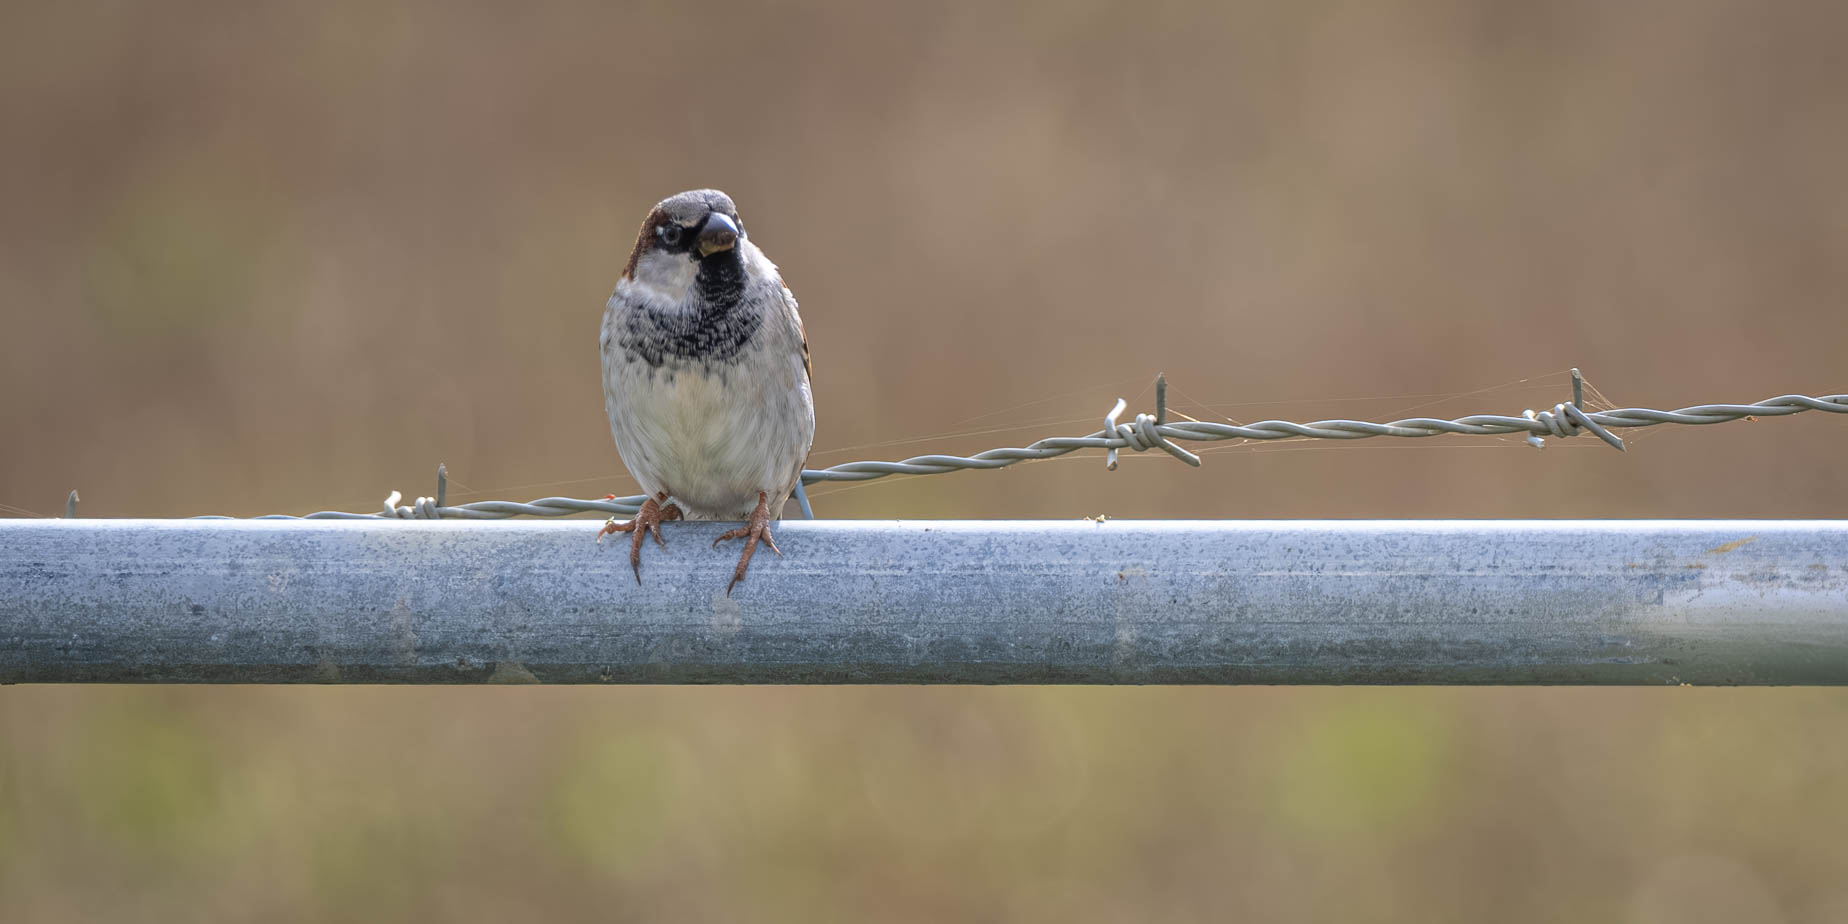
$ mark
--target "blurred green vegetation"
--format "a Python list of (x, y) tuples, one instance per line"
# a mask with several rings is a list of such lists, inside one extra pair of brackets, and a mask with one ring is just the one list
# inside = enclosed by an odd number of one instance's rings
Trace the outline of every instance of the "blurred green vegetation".
[[(238, 321), (244, 309), (263, 293), (263, 262), (279, 219), (273, 212), (265, 212), (248, 190), (241, 194), (224, 177), (177, 177), (154, 178), (146, 187), (130, 190), (115, 206), (115, 213), (104, 216), (83, 272), (85, 305), (91, 310), (96, 328), (109, 336), (145, 347), (163, 335), (197, 334)], [(213, 189), (213, 196), (199, 196), (201, 188)]]
[(1379, 829), (1405, 831), (1422, 827), (1439, 827), (1449, 819), (1443, 792), (1437, 789), (1439, 768), (1448, 762), (1449, 731), (1443, 713), (1405, 708), (1382, 698), (1358, 699), (1331, 709), (1281, 743), (1274, 799), (1281, 826), (1313, 836), (1350, 837)]
[(1848, 719), (1840, 694), (1804, 690), (1084, 689), (177, 689), (21, 687), (0, 696), (0, 857), (10, 920), (180, 919), (383, 920), (615, 917), (714, 920), (1162, 919), (1423, 920), (1829, 921), (1845, 902), (1837, 824), (1848, 816), (1848, 737), (1814, 733)]
[[(602, 416), (593, 332), (643, 213), (658, 198), (694, 185), (724, 187), (800, 296), (816, 361), (817, 464), (996, 446), (1091, 429), (1118, 394), (1144, 409), (1153, 372), (1166, 370), (1178, 413), (1236, 420), (1517, 412), (1563, 400), (1574, 364), (1613, 402), (1657, 407), (1843, 390), (1848, 253), (1848, 7), (1744, 2), (855, 4), (12, 4), (0, 40), (0, 504), (51, 515), (77, 486), (89, 517), (371, 509), (393, 487), (417, 495), (446, 461), (457, 500), (630, 492)], [(1239, 689), (208, 689), (0, 688), (0, 921), (1095, 920), (1822, 922), (1847, 921), (1848, 700), (1834, 691)], [(1149, 453), (1108, 474), (1094, 455), (980, 473), (818, 489), (819, 515), (850, 517), (1848, 516), (1843, 421), (1809, 415), (1752, 425), (1643, 431), (1623, 455), (1585, 441), (1448, 440), (1216, 447), (1197, 471)]]

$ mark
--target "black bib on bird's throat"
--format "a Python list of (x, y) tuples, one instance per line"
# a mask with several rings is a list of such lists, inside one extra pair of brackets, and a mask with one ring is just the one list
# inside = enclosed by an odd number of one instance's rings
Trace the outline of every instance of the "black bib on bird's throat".
[(649, 306), (638, 306), (625, 320), (620, 344), (624, 350), (655, 368), (671, 360), (692, 361), (717, 364), (733, 362), (763, 323), (764, 307), (745, 298), (749, 281), (736, 248), (701, 258), (695, 282), (699, 308), (693, 311), (662, 311)]

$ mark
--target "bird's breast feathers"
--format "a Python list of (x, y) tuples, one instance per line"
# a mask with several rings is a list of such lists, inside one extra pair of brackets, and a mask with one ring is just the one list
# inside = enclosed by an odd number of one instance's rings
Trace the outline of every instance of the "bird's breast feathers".
[(698, 317), (700, 309), (665, 308), (659, 294), (628, 280), (620, 284), (606, 307), (602, 335), (604, 390), (612, 435), (624, 462), (648, 494), (671, 493), (690, 518), (737, 519), (748, 515), (762, 490), (778, 508), (795, 484), (812, 443), (814, 419), (800, 323), (794, 303), (774, 276), (756, 281), (724, 316)]

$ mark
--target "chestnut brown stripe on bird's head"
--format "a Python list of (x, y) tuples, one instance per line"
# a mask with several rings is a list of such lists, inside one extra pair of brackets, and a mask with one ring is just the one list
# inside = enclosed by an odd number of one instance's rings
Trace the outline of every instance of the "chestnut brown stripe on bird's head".
[(641, 254), (651, 244), (656, 228), (668, 219), (664, 211), (657, 207), (650, 212), (642, 224), (629, 258), (621, 274), (622, 278), (632, 280)]

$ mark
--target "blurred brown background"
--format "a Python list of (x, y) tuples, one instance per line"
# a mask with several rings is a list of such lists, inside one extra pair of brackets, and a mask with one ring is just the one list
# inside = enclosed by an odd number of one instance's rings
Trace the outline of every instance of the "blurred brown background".
[[(1662, 407), (1843, 391), (1848, 328), (1848, 7), (1730, 2), (879, 5), (709, 2), (487, 9), (407, 4), (6, 4), (0, 27), (0, 505), (52, 515), (75, 486), (90, 517), (372, 509), (390, 488), (427, 494), (442, 460), (457, 500), (630, 492), (602, 416), (594, 330), (639, 222), (654, 200), (693, 185), (724, 187), (801, 299), (817, 363), (817, 464), (1004, 445), (1092, 430), (1118, 393), (1148, 409), (1147, 382), (1164, 369), (1186, 414), (1242, 420), (1519, 412), (1563, 400), (1573, 364), (1614, 404)], [(0, 890), (7, 920), (1190, 920), (1835, 921), (1847, 919), (1848, 699), (1834, 691), (665, 689), (571, 690), (13, 688), (0, 690)], [(835, 517), (1848, 517), (1848, 420), (1808, 416), (1638, 433), (1624, 455), (1584, 438), (1535, 451), (1512, 439), (1223, 447), (1197, 471), (1154, 453), (1107, 475), (1097, 457), (816, 492), (817, 514)]]

